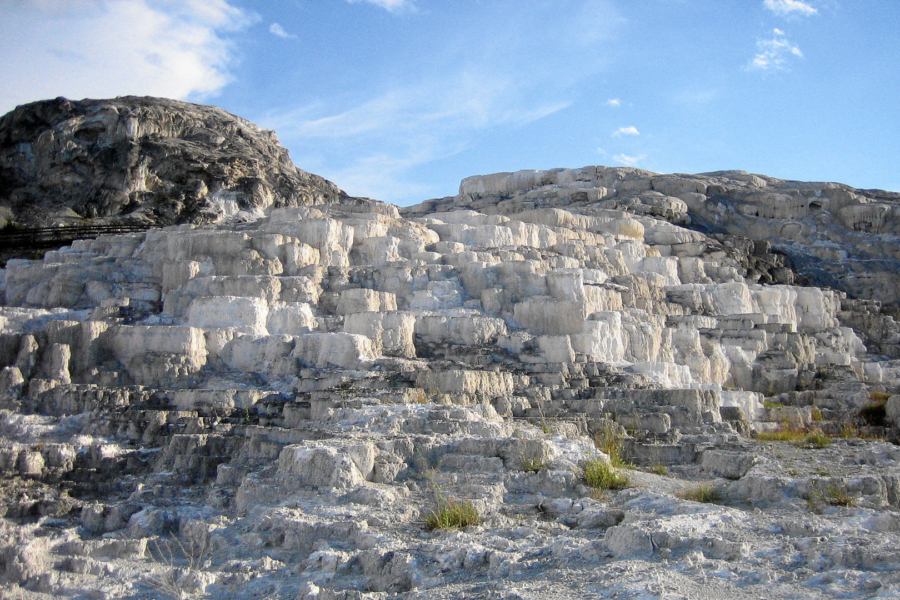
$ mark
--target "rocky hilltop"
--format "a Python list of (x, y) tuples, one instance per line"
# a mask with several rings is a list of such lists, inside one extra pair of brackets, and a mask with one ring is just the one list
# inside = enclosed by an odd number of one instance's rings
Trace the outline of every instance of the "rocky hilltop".
[[(887, 215), (876, 231), (866, 231), (841, 212), (848, 207), (892, 206), (893, 198), (831, 184), (795, 184), (733, 172), (695, 176), (663, 176), (635, 169), (591, 168), (469, 177), (456, 196), (405, 209), (366, 200), (267, 209), (242, 223), (188, 224), (77, 242), (34, 261), (10, 260), (0, 279), (0, 471), (0, 591), (12, 598), (286, 598), (302, 600), (416, 598), (890, 598), (900, 593), (900, 450), (897, 445), (900, 410), (900, 327), (873, 294), (808, 285), (821, 275), (798, 257), (828, 246), (822, 239), (774, 228), (783, 222), (845, 229), (831, 241), (865, 240), (873, 249), (891, 236)], [(783, 209), (780, 195), (810, 203), (793, 213), (749, 214), (751, 205)], [(863, 273), (849, 256), (816, 267)], [(774, 244), (763, 241), (740, 223), (772, 227)]]
[(347, 196), (331, 182), (296, 168), (273, 133), (220, 109), (161, 98), (122, 97), (114, 99), (72, 101), (62, 98), (22, 105), (0, 119), (0, 219), (24, 227), (120, 223), (162, 225), (215, 222), (230, 218), (242, 218), (272, 206), (286, 207), (339, 201)]
[[(804, 282), (840, 290), (857, 299), (874, 299), (892, 307), (900, 306), (900, 288), (897, 283), (900, 267), (900, 194), (878, 190), (861, 190), (837, 183), (788, 181), (741, 171), (726, 171), (693, 175), (661, 174), (634, 168), (587, 167), (580, 169), (557, 169), (546, 171), (525, 171), (473, 177), (464, 180), (456, 197), (428, 201), (412, 209), (410, 213), (466, 207), (490, 214), (513, 214), (527, 209), (559, 207), (574, 210), (614, 209), (650, 216), (711, 234), (730, 234), (762, 243), (790, 259), (790, 264)], [(776, 282), (794, 283), (787, 271), (774, 272)], [(771, 278), (750, 273), (753, 280), (771, 284)]]

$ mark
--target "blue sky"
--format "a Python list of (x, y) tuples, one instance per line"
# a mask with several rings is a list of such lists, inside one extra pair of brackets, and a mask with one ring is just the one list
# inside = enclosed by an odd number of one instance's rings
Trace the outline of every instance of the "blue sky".
[(595, 165), (631, 165), (666, 173), (740, 169), (789, 179), (837, 181), (863, 188), (900, 189), (900, 2), (892, 0), (310, 0), (2, 0), (0, 10), (0, 113), (36, 99), (156, 95), (214, 104), (275, 131), (299, 167), (327, 177), (347, 191), (403, 205), (455, 193), (462, 177), (502, 171)]

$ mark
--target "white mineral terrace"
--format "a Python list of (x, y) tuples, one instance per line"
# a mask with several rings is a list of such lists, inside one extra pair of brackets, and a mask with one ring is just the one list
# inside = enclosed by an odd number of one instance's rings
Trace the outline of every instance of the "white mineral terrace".
[[(900, 418), (899, 362), (871, 353), (846, 319), (876, 319), (836, 290), (757, 282), (749, 277), (744, 255), (699, 232), (672, 223), (695, 203), (714, 202), (711, 178), (662, 179), (646, 188), (647, 171), (578, 169), (466, 178), (452, 203), (433, 201), (405, 211), (374, 201), (269, 210), (255, 222), (204, 228), (181, 226), (79, 242), (35, 260), (9, 260), (0, 291), (0, 467), (12, 492), (39, 499), (0, 520), (0, 598), (296, 598), (301, 600), (415, 598), (900, 598), (900, 449), (884, 440), (835, 437), (826, 449), (755, 441), (751, 435), (787, 423), (835, 433), (875, 397), (881, 397), (890, 427)], [(803, 219), (810, 201), (764, 189), (765, 181), (730, 175), (750, 188), (743, 201), (774, 219)], [(609, 448), (594, 444), (598, 432), (620, 440), (629, 486), (602, 492), (587, 486), (585, 466), (610, 463)], [(426, 516), (445, 503), (467, 504), (479, 513), (482, 523), (458, 530), (426, 529)], [(868, 208), (829, 188), (812, 193), (852, 226)], [(597, 206), (634, 191), (632, 210)], [(720, 495), (717, 503), (694, 501), (702, 484)], [(884, 318), (884, 340), (900, 341), (894, 320)]]

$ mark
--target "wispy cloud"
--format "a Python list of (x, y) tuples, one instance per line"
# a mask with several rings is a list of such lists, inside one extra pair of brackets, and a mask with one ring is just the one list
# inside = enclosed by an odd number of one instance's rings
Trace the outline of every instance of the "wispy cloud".
[(616, 108), (621, 107), (622, 103), (620, 99), (609, 99), (605, 104), (606, 106)]
[(346, 1), (352, 4), (363, 2), (369, 3), (380, 7), (390, 12), (394, 13), (415, 8), (413, 0), (348, 0)]
[(60, 95), (78, 99), (85, 97), (108, 97), (130, 94), (202, 99), (214, 94), (230, 81), (234, 47), (225, 35), (254, 23), (256, 17), (222, 0), (187, 0), (180, 2), (150, 2), (146, 0), (28, 0), (0, 3), (0, 21), (5, 25), (0, 41), (0, 55), (16, 59), (0, 61), (0, 114), (19, 104)]
[(771, 38), (757, 41), (757, 53), (746, 67), (747, 70), (771, 71), (785, 69), (787, 61), (790, 57), (802, 57), (803, 55), (799, 47), (788, 41), (783, 31), (775, 28)]
[[(605, 0), (586, 0), (591, 10), (562, 15), (549, 4), (537, 11), (514, 11), (517, 0), (478, 3), (472, 10), (478, 12), (451, 27), (456, 33), (442, 40), (413, 68), (398, 65), (399, 76), (356, 102), (349, 96), (309, 98), (301, 105), (252, 116), (259, 124), (277, 131), (298, 165), (327, 177), (351, 193), (400, 203), (416, 201), (446, 192), (409, 179), (413, 168), (460, 153), (491, 132), (520, 126), (551, 116), (569, 107), (573, 101), (572, 87), (599, 72), (607, 64), (602, 45), (622, 22), (612, 3)], [(591, 30), (591, 36), (574, 35), (584, 30)], [(527, 35), (523, 32), (541, 32), (540, 36)]]
[(799, 0), (764, 0), (764, 7), (781, 16), (789, 16), (793, 15), (810, 16), (818, 13), (817, 9), (806, 2)]
[(628, 127), (622, 127), (618, 129), (612, 133), (612, 137), (635, 136), (639, 136), (640, 134), (638, 130), (633, 125)]
[(296, 39), (298, 36), (290, 34), (279, 24), (274, 22), (269, 26), (269, 32), (274, 35), (280, 38), (285, 39)]
[(635, 157), (626, 155), (621, 153), (613, 156), (613, 159), (617, 162), (624, 165), (633, 167), (638, 165), (639, 163), (647, 158), (647, 154), (643, 154)]

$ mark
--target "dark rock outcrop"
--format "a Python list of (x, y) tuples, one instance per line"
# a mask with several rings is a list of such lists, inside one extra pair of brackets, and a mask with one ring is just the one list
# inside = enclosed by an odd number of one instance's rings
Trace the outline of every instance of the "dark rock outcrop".
[(90, 223), (128, 223), (158, 225), (213, 222), (240, 217), (271, 206), (282, 207), (339, 202), (347, 195), (329, 181), (296, 168), (273, 133), (216, 107), (150, 97), (121, 97), (116, 99), (71, 101), (61, 98), (22, 105), (0, 119), (0, 220), (21, 226), (42, 227)]

